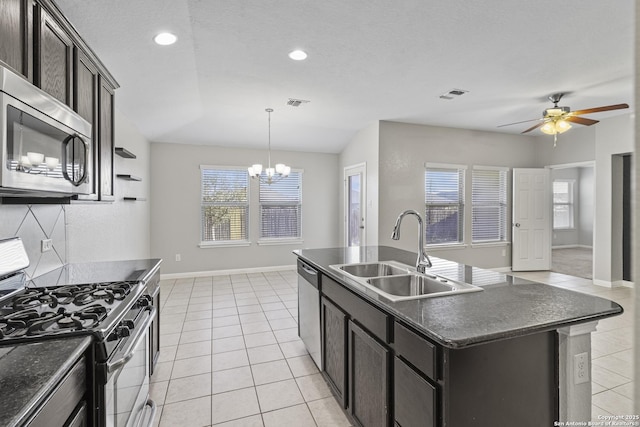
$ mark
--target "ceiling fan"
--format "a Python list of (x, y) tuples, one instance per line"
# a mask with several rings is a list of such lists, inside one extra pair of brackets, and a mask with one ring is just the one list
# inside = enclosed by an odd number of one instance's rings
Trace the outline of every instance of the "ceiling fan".
[(575, 123), (588, 126), (598, 123), (598, 120), (589, 119), (579, 116), (587, 114), (629, 108), (629, 105), (625, 103), (571, 111), (569, 106), (557, 106), (565, 93), (556, 93), (549, 96), (548, 99), (555, 104), (552, 108), (548, 108), (543, 111), (541, 119), (533, 119), (497, 126), (501, 127), (534, 121), (540, 122), (522, 132), (522, 134), (527, 133), (538, 128), (544, 133), (554, 136), (554, 147), (556, 146), (557, 140), (557, 135), (562, 133), (568, 130), (572, 127), (571, 123)]

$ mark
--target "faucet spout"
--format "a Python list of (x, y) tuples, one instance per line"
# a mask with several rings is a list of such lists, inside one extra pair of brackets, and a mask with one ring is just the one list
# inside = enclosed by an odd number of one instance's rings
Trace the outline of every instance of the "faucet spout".
[(394, 240), (400, 240), (400, 226), (404, 217), (407, 215), (411, 215), (416, 216), (418, 223), (418, 256), (416, 262), (416, 268), (418, 272), (424, 273), (426, 269), (432, 267), (432, 264), (424, 247), (424, 234), (423, 221), (419, 213), (414, 210), (404, 210), (398, 217), (394, 226), (391, 237)]

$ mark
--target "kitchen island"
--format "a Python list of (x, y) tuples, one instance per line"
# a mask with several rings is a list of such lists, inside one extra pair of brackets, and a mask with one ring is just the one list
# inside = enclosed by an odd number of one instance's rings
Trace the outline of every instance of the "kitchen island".
[[(456, 281), (470, 283), (481, 287), (483, 291), (438, 297), (393, 302), (331, 265), (391, 261), (414, 266), (417, 254), (389, 247), (381, 247), (312, 249), (295, 251), (301, 261), (319, 272), (321, 348), (323, 353), (321, 370), (354, 420), (363, 426), (376, 425), (426, 426), (551, 425), (557, 420), (590, 421), (590, 379), (583, 366), (580, 378), (574, 375), (573, 364), (577, 357), (590, 359), (590, 334), (598, 320), (622, 313), (622, 307), (609, 300), (517, 278), (505, 274), (434, 258), (429, 272)], [(305, 314), (300, 313), (301, 325)]]

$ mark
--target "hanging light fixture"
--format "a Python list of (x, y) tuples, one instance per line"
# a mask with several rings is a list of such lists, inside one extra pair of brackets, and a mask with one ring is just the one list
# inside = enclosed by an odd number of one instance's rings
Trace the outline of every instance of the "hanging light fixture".
[(262, 164), (254, 164), (248, 168), (248, 173), (252, 179), (257, 179), (262, 183), (270, 185), (281, 180), (289, 175), (291, 171), (290, 167), (282, 163), (277, 163), (273, 169), (271, 166), (271, 114), (274, 110), (271, 108), (264, 109), (268, 114), (268, 166), (265, 170), (263, 175), (263, 168)]

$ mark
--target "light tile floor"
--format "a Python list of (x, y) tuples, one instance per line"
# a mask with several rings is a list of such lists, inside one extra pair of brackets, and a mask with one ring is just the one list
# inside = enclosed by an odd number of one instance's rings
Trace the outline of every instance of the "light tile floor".
[[(258, 426), (262, 427), (349, 426), (349, 422), (297, 335), (297, 274), (293, 269), (284, 271), (168, 280), (161, 281), (161, 354), (157, 369), (151, 379), (151, 397), (159, 405), (155, 425), (188, 427), (207, 426)], [(552, 272), (516, 273), (521, 277), (611, 299), (622, 305), (625, 311), (623, 315), (601, 321), (592, 337), (592, 417), (595, 422), (598, 415), (632, 414), (633, 410), (633, 353), (633, 291), (629, 288), (607, 288), (596, 286), (589, 280)]]
[(623, 307), (624, 311), (622, 315), (602, 320), (598, 323), (597, 330), (592, 335), (592, 420), (602, 422), (598, 415), (633, 415), (633, 347), (634, 297), (632, 288), (622, 287), (610, 288), (594, 285), (592, 280), (551, 272), (522, 272), (513, 274), (519, 277), (598, 296), (615, 301)]
[(161, 281), (161, 355), (156, 370), (151, 379), (151, 397), (157, 403), (156, 426), (164, 427), (233, 426), (261, 427), (350, 426), (349, 422), (297, 335), (297, 274), (295, 270), (171, 280)]

